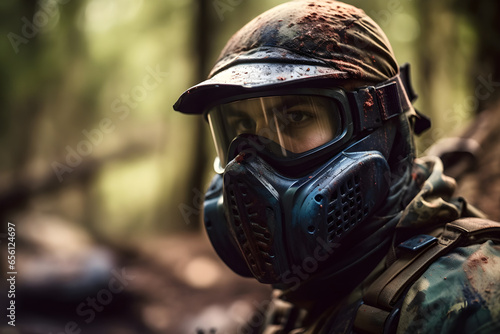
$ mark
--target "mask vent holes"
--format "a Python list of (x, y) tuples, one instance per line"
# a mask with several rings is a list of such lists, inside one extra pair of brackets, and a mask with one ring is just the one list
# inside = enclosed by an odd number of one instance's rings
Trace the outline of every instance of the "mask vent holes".
[(272, 208), (261, 205), (257, 194), (243, 182), (240, 180), (232, 180), (226, 183), (228, 206), (228, 219), (232, 228), (238, 244), (251, 270), (257, 278), (266, 280), (271, 277), (275, 276), (273, 268), (273, 262), (274, 254), (272, 250), (273, 239), (268, 226), (268, 221), (273, 220), (274, 214)]
[(255, 260), (254, 261), (253, 257), (249, 257), (248, 260), (249, 264), (253, 267), (257, 266), (256, 265)]
[(328, 226), (327, 230), (328, 234), (327, 239), (331, 242), (340, 239), (347, 232), (353, 228), (363, 220), (368, 215), (369, 209), (368, 205), (364, 204), (360, 184), (361, 180), (359, 175), (352, 176), (339, 186), (331, 195), (328, 210), (327, 222)]
[(343, 185), (341, 185), (340, 189), (340, 193), (343, 197), (345, 195), (347, 191), (346, 192), (346, 187), (344, 183)]
[(234, 194), (233, 187), (230, 187), (229, 190), (229, 195), (230, 201), (229, 199), (230, 204), (229, 208), (232, 214), (233, 219), (235, 226), (239, 227), (241, 224), (241, 222), (238, 209), (237, 206)]

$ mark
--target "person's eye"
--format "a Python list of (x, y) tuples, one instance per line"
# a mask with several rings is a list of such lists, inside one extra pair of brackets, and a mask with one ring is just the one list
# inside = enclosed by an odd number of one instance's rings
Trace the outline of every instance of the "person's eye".
[(235, 129), (238, 134), (245, 133), (253, 133), (255, 130), (255, 123), (252, 118), (243, 117), (242, 118), (234, 119), (231, 123), (232, 127)]
[(312, 115), (310, 113), (303, 111), (288, 111), (285, 115), (286, 120), (290, 123), (296, 125), (302, 124), (312, 119)]

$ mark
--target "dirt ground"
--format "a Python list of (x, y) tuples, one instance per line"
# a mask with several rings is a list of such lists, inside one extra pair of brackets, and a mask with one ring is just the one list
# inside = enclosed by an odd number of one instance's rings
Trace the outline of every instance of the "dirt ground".
[[(242, 326), (256, 310), (263, 309), (271, 289), (253, 280), (237, 276), (220, 261), (212, 249), (206, 236), (201, 233), (166, 235), (130, 240), (128, 245), (118, 250), (92, 244), (84, 232), (51, 220), (42, 221), (30, 216), (19, 229), (23, 238), (18, 238), (16, 288), (16, 327), (7, 326), (5, 321), (0, 322), (0, 333), (5, 334), (78, 334), (128, 334), (169, 333), (178, 334), (247, 333)], [(7, 286), (2, 286), (2, 310), (6, 306), (5, 293)], [(52, 241), (48, 235), (55, 233), (59, 236)]]

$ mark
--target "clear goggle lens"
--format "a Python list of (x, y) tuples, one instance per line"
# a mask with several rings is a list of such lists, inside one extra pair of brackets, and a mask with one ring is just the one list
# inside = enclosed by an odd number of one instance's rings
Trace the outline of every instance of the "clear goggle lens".
[(335, 100), (329, 97), (310, 95), (285, 95), (283, 96), (271, 96), (246, 99), (219, 105), (209, 110), (208, 119), (222, 168), (229, 162), (228, 151), (231, 142), (238, 136), (244, 134), (255, 135), (278, 144), (281, 150), (280, 155), (284, 157), (306, 152), (334, 140), (343, 133), (343, 128), (341, 111)]

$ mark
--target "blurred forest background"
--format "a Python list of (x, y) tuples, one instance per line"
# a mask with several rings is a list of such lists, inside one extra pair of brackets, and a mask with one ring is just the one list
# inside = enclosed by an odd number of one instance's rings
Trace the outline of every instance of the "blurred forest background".
[[(0, 4), (0, 208), (2, 272), (6, 273), (6, 222), (16, 223), (17, 271), (17, 327), (6, 326), (3, 305), (1, 333), (61, 333), (81, 329), (83, 333), (194, 333), (198, 329), (218, 328), (217, 333), (233, 333), (256, 307), (261, 309), (269, 290), (231, 273), (217, 260), (200, 227), (202, 197), (211, 177), (214, 152), (207, 128), (201, 118), (179, 115), (171, 107), (184, 90), (205, 78), (227, 39), (247, 21), (284, 0), (213, 0), (155, 1), (133, 0), (3, 0)], [(446, 158), (448, 170), (462, 182), (459, 191), (496, 219), (500, 219), (500, 144), (500, 109), (496, 103), (500, 90), (500, 2), (483, 0), (412, 1), (408, 0), (355, 0), (347, 1), (364, 9), (388, 34), (399, 63), (411, 62), (414, 85), (419, 97), (416, 108), (432, 118), (433, 128), (418, 139), (418, 150), (421, 155), (437, 140), (456, 136), (470, 139), (443, 143), (432, 149)], [(118, 293), (109, 286), (120, 275), (124, 290)], [(2, 286), (1, 304), (6, 303), (6, 286)]]

